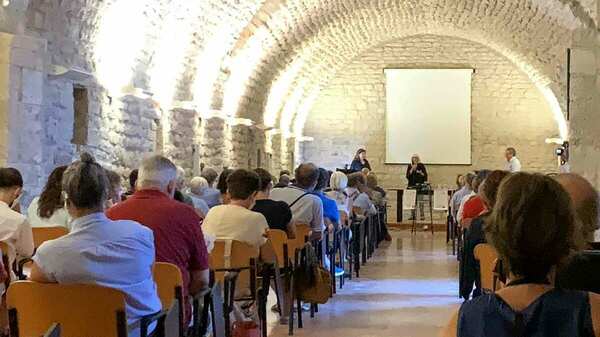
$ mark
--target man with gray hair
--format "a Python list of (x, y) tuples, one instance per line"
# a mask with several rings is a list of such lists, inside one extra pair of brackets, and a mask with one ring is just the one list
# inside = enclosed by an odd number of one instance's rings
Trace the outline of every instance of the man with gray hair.
[(321, 240), (324, 228), (323, 207), (321, 199), (317, 196), (312, 194), (317, 184), (319, 176), (319, 170), (317, 166), (311, 163), (306, 163), (300, 165), (296, 170), (296, 184), (291, 186), (274, 189), (271, 193), (270, 198), (276, 201), (282, 201), (288, 204), (292, 213), (292, 221), (296, 224), (305, 224), (310, 226), (312, 230), (313, 240)]
[(208, 188), (208, 184), (205, 178), (201, 177), (194, 177), (189, 184), (189, 194), (188, 194), (191, 199), (196, 210), (201, 213), (201, 217), (205, 218), (209, 211), (209, 207), (206, 202), (202, 198), (203, 193), (206, 188)]
[(136, 221), (152, 229), (154, 236), (157, 262), (165, 262), (177, 265), (182, 273), (184, 285), (183, 294), (185, 301), (185, 319), (182, 323), (186, 328), (190, 321), (192, 312), (188, 297), (208, 287), (209, 281), (208, 254), (200, 225), (201, 219), (192, 207), (174, 200), (174, 196), (177, 186), (177, 167), (168, 159), (159, 155), (154, 155), (144, 160), (139, 169), (139, 174), (136, 191), (131, 197), (109, 209), (106, 213), (111, 220), (131, 220)]
[(218, 173), (214, 169), (210, 168), (206, 168), (202, 170), (201, 177), (207, 180), (208, 186), (207, 188), (203, 189), (202, 194), (198, 196), (205, 201), (210, 208), (221, 204), (221, 192), (215, 188), (215, 183), (218, 177)]

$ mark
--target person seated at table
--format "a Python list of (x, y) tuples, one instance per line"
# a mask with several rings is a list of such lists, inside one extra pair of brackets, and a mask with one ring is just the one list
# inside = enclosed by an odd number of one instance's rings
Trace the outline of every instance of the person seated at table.
[(487, 240), (496, 250), (507, 269), (507, 286), (493, 294), (485, 294), (463, 304), (443, 332), (442, 336), (475, 337), (544, 336), (600, 336), (600, 295), (583, 291), (575, 291), (556, 288), (550, 282), (553, 270), (574, 251), (579, 251), (583, 243), (570, 197), (561, 185), (550, 177), (538, 174), (518, 173), (510, 176), (501, 184), (497, 197), (497, 201), (486, 229)]
[(151, 230), (134, 221), (110, 221), (103, 212), (108, 197), (109, 183), (105, 169), (95, 162), (91, 155), (83, 153), (80, 160), (70, 165), (64, 173), (62, 183), (65, 194), (66, 207), (72, 219), (72, 231), (67, 235), (57, 239), (44, 242), (37, 250), (34, 256), (30, 279), (37, 282), (68, 284), (95, 284), (120, 290), (126, 295), (127, 317), (129, 325), (138, 321), (143, 317), (161, 311), (161, 304), (153, 278), (152, 269), (155, 261), (154, 238)]
[(462, 298), (468, 299), (473, 289), (473, 284), (475, 284), (475, 289), (473, 292), (473, 297), (480, 296), (482, 292), (481, 288), (479, 262), (475, 259), (474, 250), (477, 245), (486, 242), (484, 229), (486, 220), (488, 220), (490, 214), (493, 210), (496, 202), (497, 192), (500, 185), (505, 178), (510, 175), (508, 171), (503, 171), (497, 170), (490, 173), (490, 174), (479, 187), (479, 195), (485, 207), (484, 212), (473, 220), (465, 235), (463, 258), (461, 262), (462, 275), (463, 277), (460, 283), (460, 293)]
[(70, 230), (70, 218), (68, 213), (64, 206), (64, 201), (62, 195), (62, 178), (67, 166), (59, 166), (54, 169), (49, 176), (47, 181), (39, 197), (35, 197), (30, 204), (27, 211), (27, 218), (32, 228), (39, 227), (48, 227), (61, 226)]
[(272, 188), (273, 190), (272, 176), (269, 172), (261, 168), (258, 168), (254, 170), (260, 177), (260, 187), (255, 199), (255, 203), (252, 211), (260, 213), (266, 218), (269, 228), (274, 229), (281, 230), (287, 233), (288, 238), (293, 239), (296, 237), (296, 229), (295, 225), (292, 221), (292, 214), (288, 205), (282, 201), (275, 201), (269, 199)]

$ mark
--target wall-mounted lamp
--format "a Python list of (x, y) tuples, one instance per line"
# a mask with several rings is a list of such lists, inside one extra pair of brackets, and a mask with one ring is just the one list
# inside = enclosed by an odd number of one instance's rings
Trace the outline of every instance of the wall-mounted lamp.
[(10, 0), (2, 0), (2, 6), (4, 7), (8, 7), (10, 4)]
[(564, 141), (565, 142), (562, 138), (556, 137), (552, 137), (554, 138), (546, 138), (545, 141), (546, 144), (552, 144), (563, 145)]
[(297, 140), (300, 142), (310, 142), (314, 141), (314, 138), (313, 137), (303, 136), (302, 137), (298, 137)]

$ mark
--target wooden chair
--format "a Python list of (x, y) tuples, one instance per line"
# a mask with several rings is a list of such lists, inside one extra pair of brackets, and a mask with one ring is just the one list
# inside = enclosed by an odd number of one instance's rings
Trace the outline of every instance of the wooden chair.
[(163, 308), (168, 308), (171, 314), (166, 319), (165, 328), (168, 336), (178, 336), (183, 337), (188, 335), (187, 330), (183, 323), (185, 311), (184, 307), (185, 303), (183, 296), (183, 281), (181, 272), (177, 266), (169, 263), (159, 262), (154, 264), (153, 277), (157, 287), (157, 291)]
[[(32, 228), (33, 239), (34, 243), (34, 251), (38, 249), (44, 242), (52, 240), (57, 239), (68, 234), (69, 230), (62, 226), (55, 226), (53, 227), (36, 227)], [(17, 266), (16, 274), (20, 280), (28, 279), (24, 272), (25, 269), (31, 268), (32, 263), (31, 259), (27, 258), (20, 261)]]
[(61, 335), (61, 333), (60, 324), (54, 323), (46, 332), (44, 335), (44, 337), (60, 337)]
[[(259, 313), (263, 329), (263, 335), (266, 335), (266, 310), (263, 305), (266, 307), (266, 289), (259, 288), (258, 281), (258, 268), (259, 250), (254, 247), (242, 242), (234, 240), (216, 240), (214, 247), (209, 257), (209, 263), (211, 271), (212, 284), (219, 283), (223, 284), (224, 290), (224, 302), (223, 307), (226, 332), (227, 337), (231, 336), (231, 330), (230, 316), (235, 301), (257, 301)], [(240, 295), (236, 294), (236, 289), (249, 290), (249, 294), (244, 293)]]
[[(289, 293), (293, 293), (293, 273), (294, 269), (292, 265), (289, 253), (289, 240), (285, 231), (271, 229), (268, 233), (268, 237), (274, 249), (277, 259), (277, 263), (275, 279), (275, 284), (279, 314), (283, 317), (285, 308), (289, 309), (288, 315), (292, 318), (293, 312), (293, 304), (287, 302), (288, 298), (286, 298), (283, 292), (283, 286), (287, 289)], [(289, 331), (290, 335), (293, 334), (293, 320), (289, 319)], [(284, 285), (279, 282), (282, 278), (286, 280)]]
[(46, 284), (27, 281), (18, 281), (11, 284), (7, 293), (7, 302), (11, 337), (20, 337), (39, 336), (43, 335), (51, 324), (57, 323), (61, 325), (62, 335), (69, 337), (126, 337), (131, 330), (140, 328), (140, 336), (144, 337), (148, 335), (148, 326), (158, 321), (155, 332), (159, 336), (164, 336), (164, 319), (166, 315), (162, 312), (145, 317), (128, 327), (126, 313), (125, 294), (115, 289), (94, 285), (74, 285)]
[(491, 245), (487, 244), (479, 244), (474, 248), (474, 253), (475, 259), (479, 261), (480, 267), (480, 274), (481, 286), (483, 291), (489, 293), (493, 293), (496, 289), (494, 271), (497, 263), (498, 255), (495, 249)]
[(35, 250), (43, 243), (47, 241), (56, 239), (66, 235), (70, 232), (68, 229), (62, 226), (57, 226), (53, 227), (36, 227), (32, 228), (33, 239)]

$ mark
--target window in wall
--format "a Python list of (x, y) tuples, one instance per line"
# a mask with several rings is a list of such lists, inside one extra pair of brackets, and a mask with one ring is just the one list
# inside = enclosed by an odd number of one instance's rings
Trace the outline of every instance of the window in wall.
[(88, 138), (88, 112), (89, 106), (88, 91), (85, 87), (74, 85), (73, 88), (73, 109), (74, 113), (73, 124), (73, 136), (71, 142), (76, 145), (86, 145)]

